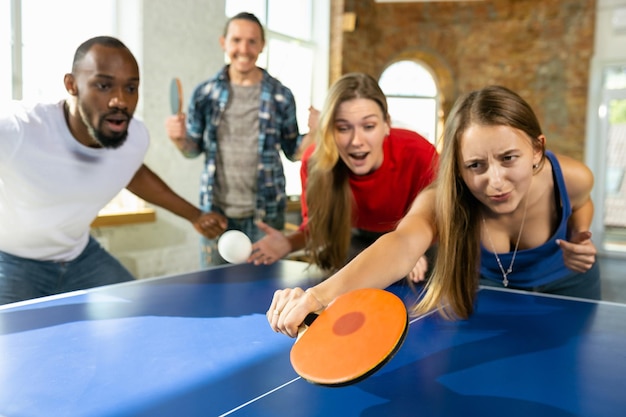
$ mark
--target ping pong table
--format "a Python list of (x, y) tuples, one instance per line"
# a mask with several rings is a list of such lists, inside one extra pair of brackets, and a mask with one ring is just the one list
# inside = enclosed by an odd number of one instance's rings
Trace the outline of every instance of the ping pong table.
[[(338, 388), (316, 386), (298, 377), (289, 363), (289, 352), (294, 340), (270, 330), (264, 314), (275, 290), (288, 286), (310, 286), (320, 278), (302, 262), (282, 261), (270, 266), (230, 265), (192, 273), (142, 280), (0, 306), (0, 417), (201, 416), (326, 416), (494, 416), (605, 417), (626, 415), (626, 305), (570, 299), (487, 288), (480, 289), (474, 316), (465, 321), (447, 321), (434, 314), (412, 319), (405, 342), (396, 355), (374, 375), (354, 385)], [(410, 305), (415, 296), (408, 286), (396, 285), (389, 288)]]

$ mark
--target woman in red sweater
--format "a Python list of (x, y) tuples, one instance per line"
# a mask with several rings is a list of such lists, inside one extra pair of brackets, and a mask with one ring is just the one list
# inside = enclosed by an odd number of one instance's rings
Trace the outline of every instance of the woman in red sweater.
[[(392, 128), (385, 95), (372, 77), (362, 73), (349, 73), (340, 78), (330, 89), (319, 120), (319, 129), (315, 133), (316, 142), (305, 151), (302, 158), (301, 176), (303, 193), (301, 199), (303, 221), (298, 230), (288, 235), (261, 223), (259, 227), (266, 233), (265, 237), (254, 244), (249, 261), (258, 264), (270, 264), (296, 250), (305, 249), (312, 262), (324, 270), (335, 271), (384, 233), (392, 231), (406, 213), (418, 193), (433, 181), (439, 156), (434, 146), (419, 134), (408, 130)], [(426, 267), (426, 260), (421, 258), (411, 274), (423, 277)]]

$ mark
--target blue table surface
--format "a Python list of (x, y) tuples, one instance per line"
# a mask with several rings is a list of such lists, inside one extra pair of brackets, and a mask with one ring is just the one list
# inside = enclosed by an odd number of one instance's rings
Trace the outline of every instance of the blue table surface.
[[(294, 340), (271, 331), (264, 316), (274, 290), (288, 286), (311, 286), (318, 278), (301, 262), (283, 261), (271, 266), (234, 265), (181, 275), (137, 281), (0, 307), (0, 417), (118, 416), (343, 416), (551, 416), (625, 417), (626, 413), (626, 305), (578, 300), (484, 288), (479, 292), (476, 311), (468, 321), (448, 321), (434, 314), (412, 320), (405, 342), (393, 359), (374, 375), (354, 385), (340, 388), (319, 387), (303, 380), (292, 370), (288, 356)], [(388, 288), (411, 305), (415, 297), (408, 287), (398, 285)]]

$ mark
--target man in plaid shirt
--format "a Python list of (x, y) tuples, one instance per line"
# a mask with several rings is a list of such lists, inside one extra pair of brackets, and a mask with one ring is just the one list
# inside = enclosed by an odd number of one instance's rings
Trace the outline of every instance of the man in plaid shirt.
[[(252, 13), (240, 13), (229, 20), (219, 42), (231, 61), (212, 78), (199, 84), (192, 93), (188, 113), (171, 116), (166, 124), (169, 137), (186, 157), (195, 157), (205, 153), (205, 168), (201, 177), (200, 205), (203, 210), (223, 213), (228, 219), (228, 229), (242, 230), (255, 242), (264, 235), (255, 224), (259, 219), (277, 229), (283, 229), (286, 205), (285, 178), (279, 152), (281, 148), (287, 158), (294, 160), (306, 144), (298, 128), (295, 102), (292, 92), (266, 71), (255, 65), (265, 43), (263, 27)], [(216, 252), (216, 241), (203, 238), (201, 260), (202, 267), (224, 262)]]

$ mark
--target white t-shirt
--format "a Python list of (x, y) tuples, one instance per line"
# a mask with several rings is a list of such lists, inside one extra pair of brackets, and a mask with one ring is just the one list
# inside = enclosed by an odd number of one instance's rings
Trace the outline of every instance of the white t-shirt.
[(135, 119), (131, 121), (126, 142), (117, 149), (89, 148), (78, 142), (71, 134), (65, 120), (62, 101), (58, 103), (27, 105), (21, 102), (12, 102), (0, 109), (0, 250), (21, 257), (40, 260), (67, 261), (74, 259), (82, 252), (88, 242), (90, 225), (102, 208), (127, 185), (141, 165), (149, 144), (149, 135), (143, 123)]

